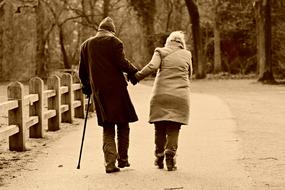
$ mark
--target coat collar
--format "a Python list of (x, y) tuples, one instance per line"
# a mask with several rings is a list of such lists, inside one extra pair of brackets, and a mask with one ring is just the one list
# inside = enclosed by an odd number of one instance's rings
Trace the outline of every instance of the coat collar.
[(95, 36), (95, 37), (108, 36), (114, 36), (116, 35), (112, 32), (107, 30), (101, 29), (99, 29)]
[(172, 49), (179, 49), (177, 48), (183, 49), (183, 45), (180, 43), (175, 41), (171, 41), (169, 42), (164, 46), (167, 47), (168, 47)]

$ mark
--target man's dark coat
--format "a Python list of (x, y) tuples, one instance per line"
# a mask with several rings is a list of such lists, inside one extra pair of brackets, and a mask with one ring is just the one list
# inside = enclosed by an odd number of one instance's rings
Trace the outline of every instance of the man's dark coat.
[(84, 87), (91, 86), (99, 125), (103, 126), (104, 122), (117, 123), (133, 122), (138, 120), (134, 107), (130, 99), (127, 89), (127, 83), (123, 73), (134, 74), (137, 70), (125, 57), (123, 47), (123, 43), (109, 31), (104, 30), (97, 32), (96, 36), (89, 39), (84, 42), (81, 47), (80, 63), (79, 68), (79, 76)]

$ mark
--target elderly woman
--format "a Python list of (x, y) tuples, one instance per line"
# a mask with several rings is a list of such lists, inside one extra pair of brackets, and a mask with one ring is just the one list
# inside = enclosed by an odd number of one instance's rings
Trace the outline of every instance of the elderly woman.
[(175, 157), (178, 146), (178, 138), (181, 125), (187, 125), (189, 118), (189, 88), (192, 71), (191, 52), (186, 49), (184, 34), (180, 31), (176, 31), (171, 33), (167, 39), (164, 47), (155, 49), (152, 59), (143, 69), (135, 74), (135, 78), (139, 81), (157, 70), (157, 74), (154, 83), (150, 104), (150, 111), (149, 122), (154, 123), (155, 131), (155, 155), (156, 157), (155, 164), (160, 169), (164, 168), (163, 161), (165, 156), (166, 160), (166, 164), (168, 171), (176, 170), (176, 164)]

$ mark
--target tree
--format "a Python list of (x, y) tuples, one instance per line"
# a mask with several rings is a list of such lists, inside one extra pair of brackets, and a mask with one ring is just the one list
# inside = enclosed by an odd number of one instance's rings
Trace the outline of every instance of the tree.
[(140, 21), (141, 26), (144, 39), (144, 45), (145, 51), (144, 51), (146, 55), (145, 60), (149, 60), (152, 56), (154, 50), (153, 35), (155, 32), (154, 28), (154, 24), (156, 9), (156, 1), (154, 0), (129, 0), (130, 5), (133, 7), (137, 14)]
[(193, 52), (193, 61), (195, 76), (197, 79), (201, 79), (206, 77), (205, 69), (205, 65), (203, 53), (203, 49), (202, 42), (200, 26), (200, 19), (198, 7), (195, 1), (193, 0), (185, 0), (186, 6), (187, 4), (188, 11), (192, 25), (193, 47), (194, 45)]
[[(97, 32), (100, 21), (104, 18), (108, 16), (112, 17), (115, 23), (116, 27), (116, 36), (120, 36), (121, 31), (124, 24), (126, 20), (125, 15), (127, 7), (125, 0), (86, 0), (76, 1), (60, 0), (66, 2), (66, 10), (73, 14), (71, 14), (69, 20), (75, 25), (77, 25), (78, 37), (78, 45), (91, 36), (92, 36)], [(73, 53), (71, 60), (75, 60), (74, 64), (77, 62), (76, 55), (78, 58), (78, 50), (73, 50), (76, 54)], [(66, 35), (63, 36), (66, 38)]]
[(162, 28), (165, 32), (169, 32), (177, 30), (181, 30), (183, 27), (184, 21), (183, 16), (185, 16), (186, 7), (185, 6), (185, 2), (180, 0), (157, 0), (156, 3), (161, 6), (157, 6), (157, 10), (156, 23), (159, 22), (163, 26)]
[(214, 73), (218, 73), (222, 71), (222, 67), (221, 52), (221, 44), (220, 27), (220, 21), (218, 9), (220, 5), (221, 1), (219, 0), (213, 0), (214, 14), (214, 22), (213, 26), (214, 34)]
[(271, 29), (271, 0), (256, 0), (255, 3), (255, 9), (257, 36), (257, 59), (259, 71), (258, 80), (259, 81), (266, 83), (270, 83), (275, 82), (275, 80), (273, 76), (272, 65), (272, 59), (271, 42), (272, 38)]
[(109, 16), (110, 2), (110, 0), (104, 0), (103, 3), (103, 16), (104, 18), (108, 16)]
[(3, 20), (4, 12), (4, 3), (6, 3), (2, 0), (0, 0), (0, 73), (1, 73), (0, 77), (0, 81), (3, 80), (4, 76), (3, 75), (4, 73), (2, 64), (3, 60), (3, 48), (4, 50), (3, 43), (3, 35), (4, 31), (3, 29), (4, 21), (3, 23), (4, 18)]
[(51, 1), (45, 0), (45, 4), (52, 16), (53, 20), (53, 25), (55, 25), (57, 27), (58, 31), (58, 36), (60, 48), (62, 54), (63, 64), (65, 69), (71, 69), (71, 59), (69, 59), (69, 56), (65, 47), (65, 41), (64, 26), (67, 22), (76, 18), (78, 18), (71, 15), (69, 16), (66, 11), (67, 3), (66, 1)]
[(272, 25), (272, 51), (273, 49), (272, 53), (272, 64), (274, 76), (274, 78), (284, 78), (285, 74), (285, 53), (284, 55), (285, 49), (285, 21), (284, 23), (285, 17), (285, 1), (283, 0), (276, 0), (272, 1), (272, 11), (271, 15), (272, 15), (271, 21)]
[(254, 13), (252, 3), (247, 1), (225, 0), (217, 0), (213, 1), (207, 0), (199, 0), (199, 10), (201, 21), (201, 28), (203, 32), (203, 41), (205, 44), (205, 49), (207, 57), (207, 71), (213, 71), (214, 73), (223, 72), (227, 72), (230, 74), (241, 74), (256, 73), (256, 63), (255, 59), (256, 55), (256, 33), (251, 31), (255, 30)]
[(36, 75), (42, 78), (47, 78), (47, 72), (45, 56), (45, 46), (47, 39), (47, 37), (50, 31), (46, 32), (45, 27), (45, 21), (44, 23), (45, 18), (45, 14), (43, 4), (44, 3), (40, 0), (38, 1), (38, 5), (36, 9)]

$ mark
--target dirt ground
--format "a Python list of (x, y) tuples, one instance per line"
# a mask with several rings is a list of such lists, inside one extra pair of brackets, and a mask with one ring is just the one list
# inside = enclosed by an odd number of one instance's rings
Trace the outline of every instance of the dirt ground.
[[(229, 106), (234, 116), (238, 126), (237, 133), (242, 141), (243, 155), (246, 155), (240, 161), (244, 167), (248, 172), (254, 183), (253, 189), (259, 190), (261, 189), (280, 190), (285, 189), (285, 121), (284, 117), (285, 113), (285, 85), (263, 85), (253, 80), (197, 80), (192, 82), (191, 90), (196, 93), (209, 94), (215, 95), (223, 99)], [(17, 177), (17, 172), (24, 170), (30, 170), (24, 166), (29, 162), (33, 162), (37, 155), (41, 154), (45, 154), (45, 147), (51, 147), (52, 143), (66, 133), (73, 130), (77, 126), (71, 126), (67, 124), (62, 128), (64, 129), (57, 132), (48, 132), (45, 138), (31, 141), (27, 141), (32, 149), (29, 151), (19, 153), (17, 152), (11, 152), (7, 150), (7, 144), (4, 140), (0, 141), (0, 186), (7, 180)], [(0, 102), (3, 101), (3, 95), (5, 87), (0, 87)], [(0, 119), (1, 126), (5, 121), (5, 116)]]

